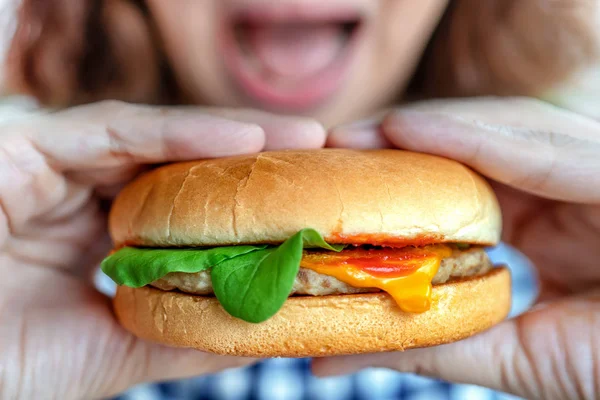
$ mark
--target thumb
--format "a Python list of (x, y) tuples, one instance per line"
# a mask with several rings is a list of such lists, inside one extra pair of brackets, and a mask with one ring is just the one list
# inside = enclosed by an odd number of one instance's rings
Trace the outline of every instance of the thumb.
[(593, 333), (600, 328), (600, 296), (581, 299), (570, 300), (537, 308), (513, 320), (507, 321), (484, 333), (466, 340), (443, 346), (411, 350), (401, 353), (389, 353), (321, 359), (313, 361), (313, 371), (316, 375), (325, 376), (352, 373), (367, 367), (381, 367), (438, 378), (453, 382), (479, 385), (533, 399), (592, 399), (600, 396), (600, 356), (598, 340)]
[(455, 101), (431, 101), (416, 104), (396, 110), (383, 121), (381, 128), (385, 136), (396, 147), (412, 151), (423, 152), (453, 159), (469, 166), (491, 179), (524, 192), (553, 200), (594, 204), (600, 199), (600, 188), (598, 152), (600, 148), (600, 124), (595, 121), (535, 100), (527, 99), (508, 99), (483, 98)]
[(219, 372), (228, 369), (245, 366), (253, 363), (255, 359), (229, 356), (221, 356), (190, 349), (174, 348), (148, 342), (137, 338), (123, 331), (123, 338), (119, 341), (118, 350), (110, 358), (110, 365), (106, 365), (108, 378), (103, 380), (105, 387), (98, 391), (109, 396), (117, 394), (137, 384), (146, 382), (163, 381), (186, 378)]

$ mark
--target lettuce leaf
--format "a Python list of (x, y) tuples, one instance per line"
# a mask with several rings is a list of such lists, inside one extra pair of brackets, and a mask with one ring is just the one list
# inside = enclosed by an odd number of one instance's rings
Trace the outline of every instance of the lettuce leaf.
[(267, 245), (262, 246), (232, 246), (204, 249), (155, 249), (124, 247), (108, 257), (101, 264), (102, 271), (118, 284), (134, 288), (138, 288), (149, 284), (173, 272), (196, 273), (213, 267), (224, 261), (249, 254), (256, 251), (266, 249)]
[(277, 313), (289, 296), (300, 265), (303, 248), (319, 248), (338, 252), (343, 249), (344, 245), (329, 245), (315, 229), (303, 229), (277, 247), (269, 246), (229, 246), (204, 249), (145, 249), (125, 247), (106, 258), (101, 265), (103, 272), (120, 285), (138, 288), (149, 284), (172, 272), (196, 273), (210, 268), (215, 295), (225, 310), (233, 316), (248, 322), (258, 323), (267, 320)]
[(265, 321), (277, 313), (289, 296), (299, 270), (303, 247), (318, 247), (333, 251), (341, 251), (344, 246), (332, 246), (326, 243), (318, 232), (312, 229), (304, 229), (287, 240), (277, 248), (271, 248), (251, 253), (245, 256), (227, 260), (214, 267), (211, 271), (211, 276), (215, 295), (225, 310), (233, 316), (249, 322), (258, 323)]

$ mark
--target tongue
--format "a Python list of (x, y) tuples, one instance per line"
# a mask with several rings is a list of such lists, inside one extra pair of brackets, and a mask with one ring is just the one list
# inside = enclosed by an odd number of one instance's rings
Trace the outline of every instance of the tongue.
[(337, 24), (308, 25), (286, 26), (280, 25), (253, 27), (248, 29), (248, 50), (259, 65), (263, 72), (285, 78), (299, 79), (313, 75), (333, 63), (344, 44), (343, 32)]

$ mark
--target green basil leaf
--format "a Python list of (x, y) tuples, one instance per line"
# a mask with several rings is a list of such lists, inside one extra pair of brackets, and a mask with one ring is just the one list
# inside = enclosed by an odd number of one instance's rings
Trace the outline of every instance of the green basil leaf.
[(462, 243), (456, 243), (456, 247), (460, 250), (466, 250), (470, 248), (470, 244)]
[(265, 249), (267, 245), (262, 246), (232, 246), (203, 249), (145, 249), (126, 247), (119, 250), (105, 259), (101, 265), (102, 271), (118, 284), (138, 288), (149, 284), (172, 272), (196, 273), (208, 269), (225, 261)]
[(338, 252), (342, 250), (344, 246), (332, 246), (326, 243), (319, 233), (312, 229), (304, 229), (287, 240), (277, 248), (271, 248), (254, 252), (225, 261), (212, 268), (211, 275), (215, 295), (225, 310), (233, 316), (248, 322), (259, 323), (267, 320), (277, 313), (289, 296), (295, 279), (298, 273), (304, 245), (312, 247), (319, 247)]
[(304, 229), (295, 235), (301, 235), (304, 243), (304, 248), (321, 248), (338, 252), (344, 249), (346, 245), (331, 245), (326, 242), (323, 238), (316, 230), (312, 229)]
[(278, 271), (274, 271), (270, 266), (271, 262), (264, 262), (271, 254), (275, 253), (276, 249), (267, 249), (251, 253), (241, 257), (223, 262), (211, 269), (211, 278), (214, 292), (221, 305), (230, 315), (248, 322), (258, 323), (267, 320), (281, 308), (289, 293), (287, 288), (291, 279), (292, 285), (298, 271), (294, 272), (294, 268), (282, 268)]

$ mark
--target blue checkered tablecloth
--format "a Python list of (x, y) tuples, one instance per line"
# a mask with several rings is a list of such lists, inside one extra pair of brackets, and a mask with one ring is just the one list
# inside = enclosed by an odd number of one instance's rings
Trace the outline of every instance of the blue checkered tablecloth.
[[(377, 400), (403, 399), (408, 400), (444, 399), (453, 400), (501, 400), (516, 399), (516, 397), (469, 385), (455, 385), (426, 378), (379, 369), (370, 369), (348, 376), (329, 378), (316, 378), (309, 373), (310, 359), (270, 359), (248, 368), (229, 371), (214, 375), (170, 383), (138, 386), (116, 398), (120, 400), (237, 400), (249, 399), (270, 400), (360, 400), (364, 399)], [(489, 253), (494, 262), (510, 265), (513, 277), (513, 301), (512, 316), (516, 315), (524, 311), (531, 305), (536, 293), (535, 277), (526, 259), (506, 246), (500, 246)]]

